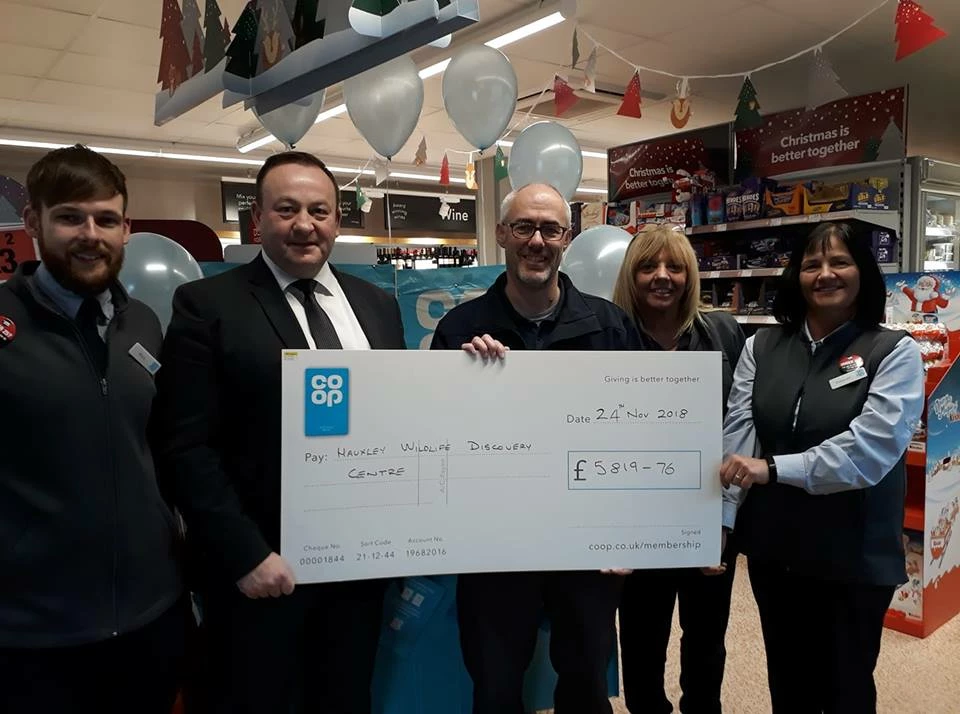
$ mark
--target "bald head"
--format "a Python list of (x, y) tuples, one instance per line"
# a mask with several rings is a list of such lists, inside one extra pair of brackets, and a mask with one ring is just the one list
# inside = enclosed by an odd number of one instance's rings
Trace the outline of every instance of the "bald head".
[(558, 208), (562, 203), (562, 208), (565, 219), (564, 225), (569, 227), (572, 221), (572, 214), (569, 204), (558, 190), (551, 185), (538, 183), (531, 183), (514, 190), (505, 196), (501, 203), (500, 212), (500, 223), (506, 223), (513, 219), (512, 213), (516, 200), (520, 197), (530, 199), (536, 196), (540, 202), (552, 202), (556, 200)]

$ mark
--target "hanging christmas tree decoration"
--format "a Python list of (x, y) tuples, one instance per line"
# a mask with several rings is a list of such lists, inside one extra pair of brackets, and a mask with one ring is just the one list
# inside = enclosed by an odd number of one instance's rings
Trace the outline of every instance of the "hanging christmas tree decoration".
[(895, 21), (897, 28), (895, 36), (895, 40), (898, 44), (895, 60), (898, 61), (947, 36), (947, 33), (934, 25), (934, 19), (925, 13), (920, 5), (912, 0), (899, 0)]
[(689, 120), (692, 113), (689, 95), (689, 82), (687, 78), (683, 78), (678, 82), (677, 89), (677, 97), (672, 101), (671, 106), (670, 119), (674, 127), (680, 129), (685, 127)]
[(477, 190), (477, 186), (475, 165), (471, 154), (465, 169), (465, 185), (468, 190)]
[(250, 0), (235, 23), (233, 30), (233, 38), (226, 50), (226, 55), (229, 59), (226, 66), (226, 71), (237, 76), (247, 78), (253, 77), (256, 72), (258, 59), (257, 47), (258, 23), (257, 4), (256, 0)]
[(203, 72), (204, 62), (203, 51), (204, 35), (200, 25), (200, 11), (196, 0), (183, 0), (182, 7), (182, 20), (181, 25), (185, 43), (191, 55), (191, 62), (188, 68), (188, 76), (192, 77)]
[(575, 68), (580, 58), (580, 54), (577, 29), (575, 26), (573, 33), (571, 55), (572, 59), (571, 64), (571, 68)]
[(356, 201), (356, 205), (359, 210), (363, 211), (366, 204), (370, 202), (370, 200), (363, 191), (361, 186), (357, 183), (355, 194)]
[(501, 147), (498, 144), (494, 160), (494, 171), (493, 171), (495, 180), (498, 181), (508, 178), (508, 170), (507, 161)]
[(220, 20), (222, 12), (218, 5), (217, 0), (205, 0), (204, 21), (204, 44), (202, 53), (205, 71), (209, 72), (223, 60), (226, 48), (229, 43), (229, 33), (224, 29), (226, 22), (221, 27)]
[(289, 54), (293, 50), (295, 35), (285, 4), (285, 0), (259, 0), (260, 18), (256, 43), (259, 59), (257, 74), (267, 70)]
[(807, 108), (810, 109), (837, 101), (849, 95), (840, 83), (839, 78), (833, 68), (829, 59), (821, 48), (817, 48), (814, 52), (808, 83), (808, 91)]
[(596, 93), (597, 59), (597, 48), (594, 47), (589, 56), (584, 71), (584, 82), (583, 89), (592, 93)]
[(636, 118), (641, 118), (642, 114), (641, 105), (642, 101), (641, 94), (641, 84), (638, 70), (636, 70), (625, 91), (623, 100), (620, 107), (617, 112), (618, 115)]
[(425, 136), (422, 137), (416, 152), (414, 160), (415, 166), (423, 166), (427, 161), (427, 146)]
[(439, 184), (445, 186), (450, 185), (450, 168), (447, 154), (445, 153), (442, 160), (440, 172)]
[(326, 8), (318, 7), (320, 0), (296, 0), (294, 9), (291, 14), (295, 37), (295, 49), (324, 36), (325, 24), (325, 18), (317, 18), (318, 14)]
[(756, 90), (749, 76), (746, 76), (742, 85), (738, 99), (738, 103), (735, 113), (735, 127), (737, 130), (754, 128), (761, 126), (763, 120), (760, 114), (760, 105), (757, 96)]
[(579, 101), (572, 88), (565, 79), (559, 75), (555, 75), (553, 90), (554, 92), (555, 116), (560, 117)]
[(177, 88), (188, 78), (192, 61), (185, 40), (182, 27), (183, 17), (177, 0), (163, 0), (163, 6), (160, 33), (160, 38), (163, 39), (157, 80), (161, 87), (173, 95)]
[(450, 206), (447, 202), (446, 197), (442, 196), (440, 198), (440, 205), (438, 211), (439, 216), (445, 220), (449, 214), (451, 210)]

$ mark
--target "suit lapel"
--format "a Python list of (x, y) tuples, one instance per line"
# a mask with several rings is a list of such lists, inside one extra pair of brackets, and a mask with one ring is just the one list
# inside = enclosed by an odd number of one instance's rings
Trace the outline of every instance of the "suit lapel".
[(373, 301), (364, 298), (357, 286), (352, 280), (344, 279), (344, 275), (338, 271), (331, 265), (331, 270), (341, 287), (372, 349), (382, 349), (384, 345), (383, 337), (379, 328), (380, 321), (374, 307)]
[(254, 299), (258, 301), (285, 348), (292, 349), (309, 349), (308, 343), (302, 329), (279, 286), (275, 277), (260, 255), (250, 263), (249, 278)]

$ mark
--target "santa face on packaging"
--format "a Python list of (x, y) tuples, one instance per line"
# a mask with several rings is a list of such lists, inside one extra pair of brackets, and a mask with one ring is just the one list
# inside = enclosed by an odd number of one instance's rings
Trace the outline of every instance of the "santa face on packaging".
[(926, 314), (936, 314), (939, 309), (947, 308), (950, 301), (941, 295), (940, 281), (937, 277), (930, 275), (923, 275), (917, 281), (914, 287), (902, 286), (902, 292), (911, 300), (911, 311)]

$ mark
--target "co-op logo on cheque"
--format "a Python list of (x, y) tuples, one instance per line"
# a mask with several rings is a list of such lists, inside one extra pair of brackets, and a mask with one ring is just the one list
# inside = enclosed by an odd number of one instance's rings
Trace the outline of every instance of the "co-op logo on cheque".
[(346, 435), (349, 431), (349, 370), (345, 368), (316, 368), (305, 370), (305, 436), (316, 436)]

